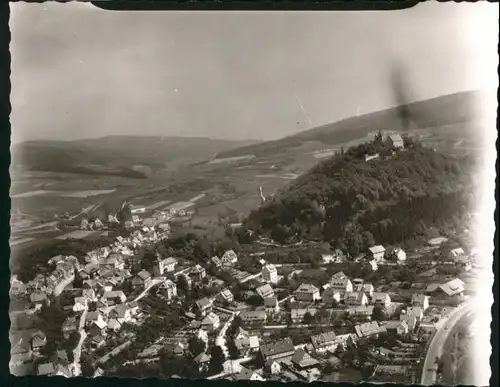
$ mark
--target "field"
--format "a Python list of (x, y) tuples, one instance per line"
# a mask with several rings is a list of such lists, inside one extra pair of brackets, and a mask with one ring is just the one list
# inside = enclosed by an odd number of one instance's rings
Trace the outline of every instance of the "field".
[[(153, 210), (162, 210), (173, 202), (196, 201), (196, 215), (185, 225), (199, 233), (219, 233), (225, 224), (239, 222), (262, 202), (260, 187), (265, 198), (283, 189), (296, 178), (333, 153), (371, 139), (380, 127), (385, 134), (406, 131), (419, 137), (425, 145), (440, 151), (457, 154), (478, 151), (481, 141), (476, 134), (481, 130), (474, 121), (469, 111), (464, 107), (470, 98), (466, 93), (415, 104), (416, 113), (434, 111), (431, 115), (421, 113), (422, 119), (406, 129), (402, 128), (396, 110), (391, 109), (313, 129), (279, 140), (243, 146), (204, 139), (189, 140), (173, 139), (166, 140), (119, 137), (110, 137), (103, 141), (83, 140), (72, 145), (74, 149), (58, 142), (29, 143), (24, 150), (29, 157), (19, 160), (31, 165), (31, 170), (15, 162), (11, 168), (12, 230), (12, 245), (18, 247), (30, 246), (36, 240), (61, 236), (63, 232), (58, 229), (58, 220), (54, 218), (68, 212), (77, 222), (84, 217), (104, 219), (125, 201), (146, 206)], [(108, 165), (119, 163), (130, 170), (143, 165), (149, 168), (147, 176), (143, 178), (109, 175), (94, 175), (64, 171), (33, 171), (33, 166), (53, 151), (57, 151), (62, 160), (68, 159), (76, 166), (81, 161), (77, 155)], [(161, 159), (167, 145), (177, 152), (176, 158)], [(150, 155), (153, 148), (157, 150), (154, 157)], [(128, 152), (133, 146), (136, 152)], [(17, 152), (19, 158), (22, 152)]]

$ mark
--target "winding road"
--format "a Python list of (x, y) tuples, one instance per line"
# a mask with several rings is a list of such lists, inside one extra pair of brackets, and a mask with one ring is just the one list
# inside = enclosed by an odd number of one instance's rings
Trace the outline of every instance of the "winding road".
[[(87, 336), (85, 329), (85, 322), (88, 309), (85, 309), (82, 314), (80, 320), (79, 327), (80, 339), (78, 344), (74, 350), (74, 360), (72, 366), (73, 372), (73, 376), (78, 376), (81, 374), (81, 370), (80, 361), (83, 344)], [(147, 295), (150, 289), (166, 280), (158, 278), (152, 280), (151, 284), (132, 301), (129, 302), (133, 302), (138, 301), (142, 298)], [(104, 311), (108, 312), (116, 306), (110, 306)]]
[(81, 368), (80, 364), (81, 352), (83, 344), (87, 336), (85, 329), (85, 324), (86, 316), (88, 311), (87, 307), (83, 312), (80, 319), (79, 326), (79, 330), (80, 338), (78, 343), (74, 351), (74, 360), (72, 366), (73, 372), (73, 376), (79, 376), (81, 373)]
[(437, 377), (435, 359), (441, 357), (445, 342), (453, 328), (463, 317), (474, 310), (474, 306), (470, 303), (466, 303), (455, 310), (451, 313), (446, 321), (437, 329), (436, 333), (431, 342), (425, 358), (421, 383), (423, 385), (434, 385)]

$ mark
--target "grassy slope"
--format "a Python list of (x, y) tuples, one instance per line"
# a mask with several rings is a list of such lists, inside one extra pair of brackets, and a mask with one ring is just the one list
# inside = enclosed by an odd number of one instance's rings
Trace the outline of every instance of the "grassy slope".
[[(298, 134), (273, 141), (255, 144), (218, 153), (219, 158), (232, 157), (252, 154), (258, 157), (279, 153), (283, 149), (302, 146), (306, 141), (319, 141), (327, 146), (348, 142), (365, 136), (375, 130), (403, 131), (454, 125), (461, 132), (467, 133), (468, 125), (456, 125), (474, 121), (475, 117), (473, 106), (473, 101), (478, 96), (477, 92), (462, 92), (413, 103), (404, 106), (367, 114), (357, 117), (353, 117), (302, 132)], [(405, 122), (401, 119), (402, 109), (411, 119), (409, 127), (405, 128)], [(449, 133), (453, 137), (457, 133)]]

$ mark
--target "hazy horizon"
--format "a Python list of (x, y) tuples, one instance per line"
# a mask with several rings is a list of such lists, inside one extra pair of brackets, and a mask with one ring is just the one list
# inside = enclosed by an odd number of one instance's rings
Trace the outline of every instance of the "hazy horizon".
[[(36, 138), (12, 142), (13, 145), (27, 142), (58, 141), (66, 142), (79, 141), (94, 140), (103, 139), (111, 137), (136, 137), (147, 138), (149, 137), (154, 138), (158, 137), (165, 138), (170, 138), (203, 139), (222, 141), (239, 141), (243, 142), (246, 141), (263, 142), (277, 140), (294, 135), (309, 129), (305, 129), (298, 132), (293, 133), (274, 139), (245, 138), (235, 139), (229, 139), (207, 135), (190, 135), (187, 133), (184, 135), (145, 134), (135, 133), (127, 133), (129, 134), (119, 133), (100, 135), (89, 137), (83, 137), (71, 139), (52, 139)], [(431, 100), (435, 98), (444, 97), (462, 93), (480, 93), (485, 90), (466, 90), (455, 92), (457, 93), (446, 94), (422, 100), (412, 101), (412, 102), (421, 102)], [(325, 125), (332, 124), (357, 116), (353, 115), (348, 117), (342, 118), (336, 121), (316, 126), (312, 129), (315, 129)], [(360, 115), (360, 117), (397, 107), (398, 105), (393, 105), (381, 110), (377, 110), (372, 112), (368, 112)]]
[(351, 117), (391, 108), (401, 104), (390, 85), (391, 70), (394, 63), (403, 63), (408, 103), (466, 91), (481, 90), (488, 86), (488, 71), (476, 71), (484, 61), (486, 51), (496, 46), (496, 35), (486, 40), (483, 33), (496, 31), (485, 14), (491, 10), (491, 4), (423, 3), (411, 9), (387, 12), (121, 12), (104, 11), (84, 3), (49, 3), (33, 4), (15, 3), (11, 5), (12, 103), (12, 143), (34, 140), (71, 140), (100, 138), (112, 135), (133, 135), (267, 141), (289, 136), (302, 131)]

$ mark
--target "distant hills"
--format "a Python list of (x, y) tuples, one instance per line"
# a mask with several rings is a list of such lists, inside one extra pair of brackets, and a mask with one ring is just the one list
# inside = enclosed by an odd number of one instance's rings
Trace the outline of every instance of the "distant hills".
[(302, 132), (295, 135), (272, 141), (258, 143), (220, 152), (216, 157), (221, 158), (236, 157), (246, 155), (253, 155), (257, 157), (264, 157), (279, 153), (284, 149), (299, 147), (306, 142), (314, 141), (322, 143), (326, 146), (330, 146), (345, 143), (365, 136), (369, 133), (377, 130), (401, 132), (409, 132), (421, 129), (434, 129), (447, 128), (445, 135), (456, 140), (457, 130), (461, 136), (473, 137), (473, 133), (466, 124), (476, 121), (474, 101), (481, 94), (476, 91), (468, 91), (442, 96), (427, 100), (415, 102), (410, 104), (346, 119)]
[(164, 168), (167, 163), (187, 163), (208, 158), (219, 152), (223, 152), (236, 147), (246, 146), (256, 143), (251, 140), (236, 141), (230, 140), (222, 140), (197, 137), (193, 138), (148, 136), (133, 136), (117, 135), (94, 139), (88, 139), (72, 141), (30, 141), (14, 145), (11, 150), (13, 165), (34, 171), (42, 171), (75, 173), (97, 175), (113, 175), (136, 178), (142, 178), (147, 176), (147, 171)]

